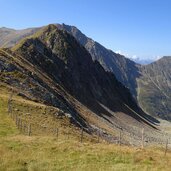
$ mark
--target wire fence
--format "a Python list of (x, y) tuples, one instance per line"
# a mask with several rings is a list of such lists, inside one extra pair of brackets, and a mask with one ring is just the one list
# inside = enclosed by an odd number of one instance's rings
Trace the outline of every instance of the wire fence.
[[(130, 133), (127, 129), (114, 125), (117, 131), (117, 135), (113, 136), (113, 135), (108, 134), (99, 128), (93, 129), (92, 130), (93, 134), (92, 135), (94, 140), (98, 143), (99, 143), (104, 140), (108, 142), (114, 143), (120, 145), (128, 145), (137, 146), (143, 149), (147, 146), (151, 144), (161, 145), (165, 149), (164, 152), (165, 156), (169, 148), (170, 142), (170, 137), (165, 135), (166, 136), (161, 138), (162, 135), (164, 135), (160, 132), (156, 132), (156, 136), (149, 136), (147, 132), (146, 134), (144, 127), (140, 130), (138, 130), (138, 134), (133, 131)], [(8, 100), (8, 115), (11, 117), (22, 134), (29, 136), (36, 135), (46, 134), (54, 136), (58, 139), (61, 135), (61, 137), (65, 137), (65, 139), (69, 139), (72, 130), (68, 130), (67, 132), (60, 131), (60, 128), (56, 126), (49, 126), (31, 122), (32, 121), (28, 120), (24, 117), (18, 114), (13, 109), (12, 99), (13, 97), (13, 93), (11, 93)], [(80, 133), (77, 135), (80, 142), (83, 143), (86, 138), (87, 130), (83, 127), (82, 126), (79, 130)], [(46, 112), (46, 107), (45, 109), (45, 114)], [(137, 136), (134, 135), (139, 135)]]

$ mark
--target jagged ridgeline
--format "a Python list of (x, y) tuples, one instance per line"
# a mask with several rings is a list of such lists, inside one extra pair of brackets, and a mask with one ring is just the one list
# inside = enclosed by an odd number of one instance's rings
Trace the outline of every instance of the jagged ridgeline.
[(152, 129), (155, 120), (147, 115), (141, 110), (132, 97), (128, 89), (117, 80), (113, 73), (104, 70), (104, 68), (97, 61), (93, 61), (91, 56), (87, 50), (71, 35), (67, 31), (59, 29), (56, 25), (49, 25), (39, 30), (34, 34), (21, 40), (19, 43), (10, 49), (0, 49), (0, 64), (1, 82), (2, 82), (9, 86), (15, 87), (19, 93), (27, 98), (60, 108), (71, 116), (71, 121), (80, 126), (83, 126), (90, 130), (95, 126), (106, 130), (109, 134), (117, 128), (115, 127), (121, 127), (128, 132), (134, 132), (132, 126), (140, 128), (145, 127), (148, 129)]

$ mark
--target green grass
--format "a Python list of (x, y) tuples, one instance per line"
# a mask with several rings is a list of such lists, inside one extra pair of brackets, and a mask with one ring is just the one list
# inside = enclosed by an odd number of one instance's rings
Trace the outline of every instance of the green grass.
[(18, 131), (16, 127), (15, 128), (15, 124), (9, 116), (8, 117), (7, 110), (7, 99), (5, 98), (0, 97), (0, 137), (14, 135), (18, 134)]
[(0, 160), (0, 166), (1, 170), (36, 170), (34, 171), (41, 170), (93, 170), (145, 170), (169, 170), (171, 166), (171, 155), (164, 157), (163, 151), (159, 149), (149, 149), (143, 150), (132, 148), (124, 147), (120, 147), (115, 145), (103, 144), (84, 143), (82, 144), (77, 141), (69, 140), (71, 141), (64, 141), (58, 140), (53, 137), (37, 137), (39, 136), (28, 137), (20, 135), (14, 137), (1, 139), (0, 152), (1, 153)]
[[(48, 132), (43, 134), (42, 134), (40, 130), (35, 133), (35, 135), (29, 136), (24, 135), (18, 131), (13, 120), (7, 115), (7, 107), (8, 91), (3, 88), (0, 88), (1, 93), (0, 96), (0, 163), (0, 171), (12, 170), (15, 171), (55, 171), (59, 170), (88, 171), (108, 171), (123, 170), (128, 171), (132, 170), (143, 171), (150, 171), (148, 170), (157, 171), (170, 171), (171, 165), (171, 152), (169, 151), (165, 157), (164, 154), (164, 149), (158, 148), (148, 148), (143, 150), (131, 147), (121, 146), (121, 147), (113, 144), (109, 144), (105, 142), (97, 143), (90, 140), (90, 136), (86, 135), (83, 143), (79, 143), (79, 133), (80, 131), (72, 126), (68, 127), (66, 118), (53, 120), (53, 115), (50, 114), (50, 108), (47, 115), (42, 114), (44, 111), (44, 105), (22, 99), (22, 98), (14, 95), (14, 109), (23, 117), (22, 113), (25, 113), (28, 109), (32, 114), (30, 118), (29, 118), (31, 122), (38, 123), (47, 119), (49, 126), (55, 124), (60, 126), (61, 133), (58, 139), (53, 135)], [(66, 139), (65, 131), (70, 131), (70, 138)]]

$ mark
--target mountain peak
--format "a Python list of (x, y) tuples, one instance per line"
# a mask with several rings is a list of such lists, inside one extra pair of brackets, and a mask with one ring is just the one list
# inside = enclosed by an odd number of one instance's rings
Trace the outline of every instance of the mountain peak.
[(44, 29), (40, 29), (45, 32), (49, 32), (53, 31), (57, 29), (57, 26), (54, 24), (50, 24), (48, 25), (44, 27), (42, 28)]
[(39, 40), (43, 39), (48, 38), (51, 33), (58, 29), (57, 28), (54, 24), (50, 24), (47, 26), (43, 27), (35, 33), (31, 35), (20, 40), (18, 44), (17, 44), (13, 47), (12, 48), (13, 51), (17, 51), (18, 50), (24, 46), (26, 45), (27, 47), (29, 44), (33, 44), (35, 45), (37, 44), (33, 42), (36, 42), (38, 38)]

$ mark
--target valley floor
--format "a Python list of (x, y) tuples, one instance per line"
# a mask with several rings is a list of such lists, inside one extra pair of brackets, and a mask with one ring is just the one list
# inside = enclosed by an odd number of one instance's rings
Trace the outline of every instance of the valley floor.
[[(58, 138), (53, 135), (46, 133), (47, 134), (33, 135), (29, 136), (25, 135), (18, 130), (15, 123), (7, 113), (7, 102), (9, 95), (1, 88), (0, 101), (0, 171), (12, 170), (15, 171), (49, 171), (64, 170), (83, 171), (81, 170), (89, 171), (100, 170), (98, 171), (123, 170), (128, 171), (132, 170), (143, 171), (150, 171), (148, 170), (157, 171), (155, 170), (162, 171), (170, 171), (171, 165), (171, 152), (169, 149), (165, 157), (165, 149), (161, 147), (150, 147), (142, 149), (138, 148), (123, 146), (113, 144), (109, 144), (101, 139), (99, 144), (96, 140), (92, 140), (89, 135), (86, 135), (82, 143), (79, 141), (80, 131), (71, 127), (69, 128), (63, 123), (61, 123), (65, 121), (63, 119), (59, 119), (56, 123), (52, 123), (60, 126), (60, 130), (61, 134)], [(38, 110), (37, 105), (43, 106), (44, 105), (33, 102), (30, 102), (26, 100), (22, 100), (21, 97), (14, 97), (15, 102), (15, 109), (21, 110), (21, 106), (29, 107), (34, 114)], [(64, 133), (72, 130), (72, 134), (70, 133), (68, 138), (61, 135), (68, 135)], [(48, 121), (46, 124), (50, 123), (51, 124), (49, 116), (45, 116)], [(35, 116), (34, 120), (41, 119)], [(43, 114), (41, 117), (45, 117)]]

